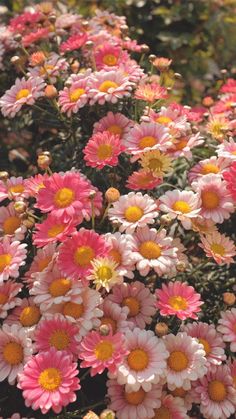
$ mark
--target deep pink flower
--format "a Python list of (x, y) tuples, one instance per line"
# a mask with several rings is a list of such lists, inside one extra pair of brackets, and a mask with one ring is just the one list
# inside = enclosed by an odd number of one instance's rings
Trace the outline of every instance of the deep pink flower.
[(235, 202), (236, 200), (236, 161), (234, 162), (233, 162), (229, 169), (223, 173), (223, 176), (225, 180), (227, 183), (227, 188), (230, 192), (230, 193), (233, 198)]

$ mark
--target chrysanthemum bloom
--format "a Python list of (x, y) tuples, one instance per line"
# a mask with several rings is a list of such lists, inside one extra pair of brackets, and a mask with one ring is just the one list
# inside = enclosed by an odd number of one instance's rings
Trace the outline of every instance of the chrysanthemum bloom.
[(101, 71), (93, 73), (88, 83), (89, 88), (90, 104), (92, 105), (96, 103), (103, 105), (107, 102), (116, 103), (121, 99), (125, 97), (130, 97), (133, 86), (133, 84), (129, 81), (128, 77), (124, 76), (123, 72), (121, 70), (115, 71), (109, 71), (101, 70)]
[(156, 177), (160, 177), (159, 178), (164, 176), (171, 171), (172, 166), (171, 163), (171, 158), (166, 154), (162, 153), (158, 150), (152, 150), (148, 152), (146, 152), (141, 156), (140, 163), (144, 170), (149, 171)]
[(153, 224), (155, 221), (155, 219), (158, 215), (157, 206), (154, 200), (150, 196), (146, 194), (144, 195), (140, 192), (135, 193), (131, 192), (126, 195), (122, 195), (119, 200), (113, 203), (113, 207), (108, 210), (108, 217), (110, 221), (120, 224), (119, 229), (121, 232), (125, 232), (129, 234), (133, 233), (137, 227), (143, 227), (149, 224)]
[(225, 134), (230, 128), (230, 121), (225, 116), (217, 115), (213, 115), (209, 120), (207, 126), (206, 125), (207, 132), (211, 134), (212, 137), (218, 141), (223, 141)]
[(187, 414), (187, 410), (182, 399), (178, 397), (173, 397), (172, 395), (168, 394), (164, 391), (161, 396), (161, 406), (158, 408), (154, 410), (154, 414), (153, 419), (189, 419), (189, 417)]
[(172, 146), (168, 149), (168, 153), (170, 154), (172, 158), (183, 157), (190, 159), (192, 158), (192, 149), (197, 146), (202, 144), (204, 141), (201, 136), (199, 132), (196, 134), (192, 135), (188, 135), (186, 134), (181, 136), (177, 138), (175, 138), (174, 137)]
[(8, 90), (5, 93), (0, 99), (0, 104), (1, 110), (4, 116), (12, 118), (19, 112), (23, 105), (27, 104), (28, 105), (33, 105), (38, 98), (44, 95), (45, 84), (43, 79), (39, 77), (32, 77), (27, 80), (24, 78), (21, 79), (17, 78), (15, 84)]
[(181, 191), (177, 189), (172, 191), (168, 191), (163, 195), (159, 198), (158, 205), (159, 209), (167, 213), (173, 219), (177, 218), (182, 223), (185, 228), (191, 228), (191, 219), (196, 218), (199, 214), (200, 210), (200, 201), (198, 195), (191, 191)]
[(39, 28), (34, 31), (22, 37), (22, 43), (25, 48), (41, 40), (41, 39), (45, 39), (49, 37), (49, 29), (47, 28)]
[(170, 131), (172, 135), (184, 130), (188, 130), (190, 126), (188, 122), (187, 123), (187, 119), (186, 115), (180, 114), (179, 109), (174, 109), (171, 105), (167, 107), (163, 106), (162, 105), (160, 112), (157, 113), (150, 109), (149, 116), (152, 121), (168, 127), (169, 127)]
[(0, 285), (0, 318), (6, 318), (8, 313), (7, 314), (8, 310), (12, 309), (16, 306), (21, 304), (21, 299), (17, 297), (17, 294), (21, 291), (22, 287), (22, 285), (10, 280), (1, 284)]
[(233, 258), (236, 254), (236, 247), (233, 241), (223, 234), (221, 234), (218, 232), (214, 232), (211, 234), (201, 235), (201, 242), (199, 245), (205, 252), (207, 257), (212, 257), (219, 264), (229, 264), (234, 262)]
[(128, 307), (128, 320), (133, 323), (141, 329), (145, 329), (146, 325), (152, 323), (152, 316), (156, 313), (155, 302), (155, 297), (145, 285), (138, 281), (134, 282), (129, 284), (125, 283), (116, 286), (112, 289), (112, 293), (109, 294), (108, 299), (113, 302), (120, 305), (122, 307)]
[(95, 258), (95, 259), (91, 261), (92, 269), (91, 267), (90, 273), (87, 279), (92, 281), (95, 285), (97, 290), (104, 288), (108, 293), (113, 286), (122, 282), (123, 280), (122, 275), (121, 277), (116, 269), (117, 265), (115, 261), (107, 257), (103, 258)]
[(41, 313), (40, 308), (36, 305), (35, 304), (32, 297), (28, 298), (24, 298), (20, 300), (21, 304), (13, 309), (12, 312), (8, 316), (4, 323), (11, 325), (15, 324), (20, 326), (25, 329), (29, 337), (33, 337), (34, 331), (41, 317)]
[(197, 293), (193, 287), (178, 281), (173, 282), (169, 282), (166, 286), (166, 284), (162, 284), (162, 288), (156, 290), (157, 304), (157, 308), (159, 309), (162, 316), (176, 315), (179, 319), (184, 320), (188, 318), (197, 319), (197, 314), (200, 310), (200, 306), (204, 303), (200, 300), (201, 296)]
[(10, 19), (9, 27), (8, 28), (11, 32), (20, 33), (24, 33), (26, 29), (30, 28), (35, 26), (38, 21), (40, 20), (41, 16), (42, 15), (38, 12), (34, 11), (35, 12), (24, 12), (17, 16)]
[(216, 330), (214, 325), (201, 322), (197, 323), (198, 322), (192, 322), (194, 323), (189, 323), (183, 326), (182, 329), (185, 332), (190, 336), (198, 339), (199, 343), (203, 345), (207, 361), (206, 365), (209, 367), (211, 364), (215, 365), (219, 365), (226, 360), (226, 356), (224, 350), (225, 345), (220, 334)]
[(230, 348), (232, 352), (236, 352), (236, 326), (235, 328), (236, 320), (236, 308), (232, 308), (231, 310), (228, 310), (224, 312), (221, 312), (221, 317), (218, 322), (218, 326), (217, 329), (223, 336), (223, 340), (230, 343)]
[(204, 376), (207, 371), (205, 353), (202, 344), (198, 343), (196, 339), (189, 336), (185, 333), (178, 332), (177, 335), (169, 334), (163, 337), (163, 341), (169, 354), (167, 361), (167, 368), (165, 372), (167, 383), (175, 385), (177, 387), (188, 387), (190, 381), (194, 381)]
[(137, 99), (142, 100), (149, 103), (153, 103), (158, 100), (162, 99), (166, 99), (168, 95), (167, 94), (167, 89), (154, 82), (150, 83), (140, 84), (136, 90), (134, 96)]
[(72, 356), (65, 351), (58, 351), (54, 348), (52, 348), (48, 351), (42, 352), (31, 358), (24, 368), (23, 372), (19, 375), (18, 386), (23, 392), (23, 396), (25, 400), (25, 405), (32, 408), (34, 410), (41, 409), (42, 413), (45, 414), (51, 409), (56, 413), (60, 413), (62, 408), (75, 401), (77, 397), (75, 391), (80, 389), (77, 366), (77, 363), (72, 361)]
[(104, 132), (99, 132), (93, 135), (89, 140), (86, 146), (83, 151), (84, 155), (84, 160), (86, 161), (86, 165), (100, 169), (107, 165), (110, 166), (117, 166), (118, 162), (118, 156), (125, 150), (121, 143), (120, 136), (116, 134), (111, 133), (108, 131), (102, 131)]
[(66, 238), (66, 237), (70, 235), (76, 231), (75, 225), (77, 221), (74, 219), (69, 222), (65, 223), (61, 218), (57, 216), (52, 213), (48, 215), (48, 217), (41, 223), (36, 223), (35, 228), (36, 230), (33, 235), (33, 244), (39, 247), (45, 246), (49, 243), (57, 242), (58, 241), (63, 242)]
[(0, 239), (0, 283), (5, 280), (6, 280), (10, 277), (17, 278), (19, 274), (19, 267), (25, 265), (25, 260), (27, 252), (26, 250), (27, 244), (23, 243), (22, 244), (18, 241), (11, 242), (10, 238), (6, 236)]
[(46, 173), (42, 174), (38, 174), (29, 178), (25, 179), (25, 190), (28, 195), (32, 197), (36, 197), (40, 189), (45, 187), (44, 185), (44, 181), (50, 176)]
[(151, 190), (158, 186), (162, 181), (162, 178), (158, 178), (153, 175), (150, 171), (148, 171), (141, 169), (141, 170), (134, 172), (128, 177), (126, 185), (127, 188), (130, 189), (139, 191), (140, 189), (143, 190)]
[[(185, 389), (182, 387), (177, 387), (174, 385), (172, 385), (168, 384), (168, 394), (171, 394), (175, 399), (178, 398), (177, 400), (181, 399), (183, 402), (183, 407), (185, 407), (185, 411), (189, 411), (193, 408), (192, 407), (194, 400), (191, 390), (192, 384), (190, 381), (187, 389), (187, 385), (185, 385), (186, 389)], [(188, 415), (186, 419), (190, 419)]]
[(79, 49), (80, 48), (85, 44), (88, 38), (87, 34), (85, 33), (79, 33), (81, 34), (76, 34), (72, 35), (64, 42), (60, 45), (60, 52), (64, 53)]
[(163, 71), (167, 71), (170, 66), (172, 62), (172, 59), (170, 59), (163, 57), (156, 57), (152, 62), (152, 63), (158, 70), (162, 72)]
[(58, 103), (61, 108), (61, 111), (67, 114), (68, 118), (69, 117), (74, 113), (78, 113), (79, 109), (83, 107), (87, 104), (88, 100), (88, 92), (87, 81), (85, 78), (75, 82), (69, 87), (64, 87), (64, 89), (60, 91), (59, 90), (59, 94)]
[(236, 159), (236, 143), (233, 138), (230, 138), (229, 141), (224, 140), (218, 147), (216, 151), (219, 157), (221, 157), (229, 159), (232, 161), (235, 161)]
[(208, 159), (202, 160), (192, 167), (188, 174), (188, 179), (191, 184), (193, 181), (197, 181), (197, 179), (208, 174), (221, 174), (224, 169), (228, 167), (230, 163), (228, 159), (223, 158), (214, 156), (213, 156)]
[(19, 241), (23, 239), (26, 231), (26, 227), (22, 224), (22, 220), (19, 217), (14, 208), (14, 204), (10, 203), (7, 207), (0, 207), (0, 234), (10, 236), (11, 239), (14, 238), (14, 240), (19, 240)]
[(25, 189), (25, 182), (23, 178), (21, 177), (10, 177), (5, 183), (1, 181), (0, 182), (0, 202), (3, 200), (7, 198), (11, 200), (20, 198), (24, 198), (28, 197), (28, 195)]
[(204, 417), (210, 419), (226, 419), (235, 413), (236, 399), (236, 391), (233, 386), (233, 381), (231, 376), (229, 367), (226, 365), (221, 365), (217, 366), (212, 366), (204, 377), (197, 381), (194, 385), (194, 391), (199, 399), (200, 405), (200, 410)]
[(117, 332), (124, 332), (128, 329), (132, 330), (133, 326), (132, 322), (128, 321), (127, 317), (129, 312), (129, 310), (127, 306), (121, 306), (117, 304), (112, 302), (108, 294), (108, 297), (105, 297), (101, 306), (101, 309), (103, 313), (102, 317), (100, 318), (101, 324), (101, 325), (105, 325), (110, 327), (112, 331), (113, 334)]
[(8, 325), (4, 323), (0, 331), (0, 381), (4, 381), (7, 377), (9, 384), (13, 385), (15, 382), (17, 376), (23, 369), (24, 364), (29, 360), (33, 351), (32, 341), (31, 340), (24, 329), (17, 325), (8, 326)]
[(128, 77), (129, 81), (135, 84), (139, 83), (140, 81), (144, 76), (144, 69), (140, 67), (141, 66), (137, 64), (137, 61), (130, 59), (128, 59), (124, 62), (122, 63), (116, 68), (123, 72), (124, 75)]
[(115, 377), (120, 385), (125, 385), (125, 390), (129, 392), (138, 390), (141, 388), (145, 391), (151, 391), (152, 385), (158, 383), (166, 368), (166, 360), (169, 354), (168, 353), (163, 342), (158, 338), (154, 334), (151, 330), (146, 331), (136, 328), (132, 331), (128, 330), (125, 334), (127, 348), (129, 352), (123, 362), (118, 368)]
[(107, 380), (107, 391), (110, 402), (108, 406), (111, 409), (116, 412), (117, 419), (128, 419), (132, 418), (139, 419), (150, 419), (154, 417), (154, 410), (160, 406), (161, 388), (159, 384), (153, 384), (151, 390), (147, 392), (141, 388), (136, 391), (127, 392), (124, 385), (119, 385), (115, 379)]
[(47, 56), (47, 57), (43, 65), (32, 68), (29, 68), (29, 73), (27, 73), (33, 77), (39, 76), (45, 79), (47, 78), (49, 80), (50, 84), (54, 84), (57, 80), (57, 76), (59, 76), (63, 77), (67, 70), (69, 66), (69, 65), (65, 58), (63, 58), (59, 55), (53, 52)]
[(133, 122), (130, 120), (124, 115), (120, 113), (114, 113), (110, 111), (109, 111), (106, 116), (102, 118), (97, 122), (94, 125), (93, 130), (93, 134), (96, 134), (98, 132), (108, 131), (112, 134), (119, 135), (121, 139), (125, 139), (130, 129), (133, 125)]
[(205, 219), (200, 216), (191, 220), (192, 223), (191, 228), (192, 230), (199, 233), (209, 235), (207, 234), (212, 234), (218, 231), (217, 228), (216, 224), (210, 219)]
[(201, 178), (196, 182), (192, 182), (192, 188), (200, 195), (201, 201), (201, 211), (200, 213), (204, 218), (213, 220), (216, 223), (222, 223), (224, 220), (229, 218), (231, 213), (234, 212), (234, 206), (225, 181), (223, 181), (219, 175), (209, 174)]
[(26, 282), (28, 287), (31, 288), (35, 279), (38, 275), (38, 273), (45, 272), (50, 269), (51, 269), (53, 261), (56, 257), (57, 255), (56, 244), (54, 243), (49, 243), (49, 244), (38, 250), (34, 258), (29, 270), (26, 273), (24, 278), (23, 279), (24, 282)]
[(223, 176), (225, 180), (227, 183), (227, 188), (229, 191), (234, 201), (236, 201), (236, 162), (233, 162), (231, 166), (228, 169), (228, 170), (223, 173)]
[(109, 71), (109, 67), (119, 66), (121, 62), (125, 62), (125, 60), (129, 57), (127, 52), (123, 51), (122, 50), (120, 46), (111, 45), (111, 44), (105, 42), (105, 43), (95, 50), (94, 57), (97, 69), (100, 70), (104, 68), (108, 69)]
[(147, 226), (142, 228), (138, 228), (136, 233), (133, 235), (134, 244), (132, 252), (130, 252), (130, 258), (136, 263), (136, 267), (142, 276), (146, 276), (152, 268), (160, 276), (167, 273), (171, 271), (172, 267), (176, 265), (177, 261), (177, 248), (172, 245), (173, 238), (169, 237), (166, 237), (166, 230), (162, 229), (159, 233), (155, 228), (149, 229)]
[(87, 230), (82, 228), (77, 232), (70, 237), (66, 239), (59, 249), (58, 264), (60, 270), (71, 279), (80, 279), (87, 285), (86, 275), (88, 275), (92, 267), (91, 263), (95, 258), (100, 257), (106, 257), (110, 247), (106, 243), (104, 238), (92, 230)]
[(104, 235), (106, 241), (111, 248), (111, 249), (108, 253), (107, 257), (117, 263), (116, 270), (121, 277), (125, 276), (126, 277), (131, 279), (135, 276), (133, 272), (135, 268), (134, 263), (130, 260), (129, 255), (132, 248), (132, 236), (127, 234), (122, 234), (119, 232), (114, 233), (108, 233)]

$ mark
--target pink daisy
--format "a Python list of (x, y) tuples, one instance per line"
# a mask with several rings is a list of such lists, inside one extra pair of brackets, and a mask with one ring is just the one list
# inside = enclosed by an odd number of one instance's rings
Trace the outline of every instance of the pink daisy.
[(20, 326), (25, 329), (28, 335), (33, 337), (34, 331), (41, 317), (41, 313), (40, 308), (36, 305), (35, 304), (32, 297), (28, 298), (24, 298), (20, 300), (21, 304), (13, 309), (11, 313), (7, 318), (4, 323), (11, 325), (15, 324)]
[(80, 389), (77, 366), (77, 363), (73, 362), (71, 356), (64, 351), (58, 351), (54, 348), (50, 348), (50, 350), (46, 352), (42, 352), (31, 358), (25, 366), (24, 370), (19, 376), (18, 386), (23, 392), (23, 396), (25, 400), (25, 405), (32, 408), (34, 410), (41, 409), (42, 413), (45, 414), (51, 409), (56, 413), (60, 413), (63, 407), (75, 401), (77, 397), (75, 391)]
[(227, 82), (223, 84), (220, 89), (220, 92), (225, 93), (236, 93), (236, 80), (234, 79), (230, 78), (226, 81)]
[(185, 157), (189, 159), (193, 158), (192, 157), (192, 149), (195, 147), (204, 143), (204, 141), (201, 136), (199, 132), (197, 134), (191, 135), (183, 135), (173, 140), (173, 144), (168, 150), (172, 158), (177, 157)]
[(63, 77), (63, 73), (66, 73), (67, 69), (68, 69), (69, 65), (65, 58), (63, 58), (57, 54), (53, 52), (48, 55), (43, 65), (42, 66), (38, 66), (29, 69), (29, 74), (33, 77), (39, 76), (43, 78), (48, 78), (48, 79), (51, 85), (52, 84), (56, 83), (58, 75), (59, 76)]
[(115, 46), (105, 42), (105, 43), (95, 50), (94, 56), (96, 64), (97, 69), (100, 70), (107, 67), (108, 70), (110, 66), (111, 67), (118, 66), (128, 58), (128, 56), (127, 52), (123, 51), (122, 50), (120, 46)]
[(126, 186), (128, 189), (135, 190), (139, 191), (140, 189), (143, 190), (151, 190), (155, 188), (162, 183), (162, 178), (156, 178), (152, 172), (141, 169), (141, 170), (133, 172), (128, 178), (127, 181)]
[(186, 115), (181, 115), (178, 110), (170, 106), (166, 107), (162, 106), (160, 112), (156, 113), (152, 110), (150, 110), (149, 116), (152, 121), (168, 127), (169, 127), (172, 133), (177, 132), (181, 130), (185, 130), (189, 128), (189, 124), (187, 121)]
[(157, 308), (159, 309), (162, 316), (176, 315), (179, 319), (184, 320), (188, 318), (197, 319), (197, 314), (200, 310), (200, 306), (204, 303), (200, 300), (201, 296), (197, 293), (193, 287), (178, 281), (173, 282), (169, 282), (168, 285), (162, 283), (162, 288), (156, 290), (157, 304)]
[(21, 241), (24, 238), (26, 230), (27, 230), (25, 226), (23, 225), (22, 220), (15, 211), (13, 202), (12, 202), (6, 207), (0, 207), (0, 234), (10, 236), (11, 240), (12, 239)]
[(25, 48), (43, 39), (45, 39), (49, 37), (49, 29), (47, 28), (39, 28), (34, 31), (27, 34), (22, 38), (22, 43)]
[(76, 221), (71, 219), (71, 222), (65, 223), (61, 218), (57, 216), (52, 213), (48, 215), (48, 217), (41, 223), (36, 223), (35, 228), (36, 230), (33, 235), (33, 244), (38, 247), (42, 247), (50, 243), (56, 242), (58, 241), (63, 242), (66, 237), (70, 235), (76, 231), (75, 225)]
[(22, 33), (27, 29), (30, 27), (34, 27), (40, 20), (41, 16), (41, 13), (37, 12), (33, 11), (35, 12), (24, 12), (19, 15), (15, 17), (10, 19), (10, 21), (8, 29), (12, 32), (18, 33)]
[(227, 188), (229, 191), (234, 201), (236, 201), (236, 165), (236, 161), (232, 163), (232, 164), (228, 169), (228, 170), (223, 173), (223, 176), (224, 178), (227, 183)]
[(41, 188), (44, 188), (44, 181), (49, 178), (49, 175), (45, 173), (46, 174), (38, 174), (29, 178), (25, 179), (25, 190), (27, 194), (28, 195), (35, 198)]
[(223, 336), (223, 340), (230, 343), (230, 349), (232, 352), (236, 352), (236, 326), (235, 328), (236, 320), (236, 308), (232, 308), (231, 310), (228, 310), (224, 312), (221, 312), (221, 317), (218, 322), (218, 326), (217, 329)]
[(134, 95), (135, 99), (142, 100), (151, 104), (158, 100), (162, 99), (166, 99), (168, 97), (167, 93), (167, 89), (154, 82), (150, 83), (141, 83), (137, 88)]
[(10, 177), (5, 183), (1, 181), (0, 182), (0, 202), (3, 200), (7, 198), (11, 200), (16, 199), (20, 199), (29, 197), (25, 189), (25, 182), (23, 178), (21, 177)]
[(229, 141), (225, 140), (219, 145), (216, 151), (219, 157), (221, 157), (229, 159), (232, 161), (235, 161), (236, 159), (236, 143), (233, 138), (230, 138)]
[(105, 325), (110, 327), (113, 334), (117, 332), (124, 332), (128, 329), (132, 329), (133, 324), (129, 321), (128, 321), (127, 317), (129, 312), (129, 310), (127, 306), (121, 306), (117, 304), (112, 302), (108, 295), (103, 301), (101, 308), (103, 315), (100, 319), (101, 323), (101, 325)]
[(116, 134), (113, 134), (108, 131), (102, 131), (104, 132), (99, 132), (93, 135), (89, 140), (86, 146), (83, 151), (84, 155), (84, 159), (87, 166), (95, 167), (101, 170), (105, 166), (117, 166), (118, 162), (118, 156), (124, 151), (124, 147), (121, 145), (120, 136)]
[(228, 361), (228, 365), (230, 369), (231, 374), (233, 381), (233, 385), (236, 390), (236, 360), (233, 360), (229, 359)]
[(112, 134), (117, 135), (119, 135), (121, 139), (125, 139), (126, 138), (129, 131), (133, 124), (131, 120), (130, 120), (125, 116), (123, 114), (119, 113), (108, 112), (107, 115), (94, 124), (93, 130), (93, 134), (96, 134), (98, 132), (108, 131)]
[(22, 290), (22, 285), (17, 283), (13, 281), (8, 280), (8, 281), (1, 284), (0, 285), (0, 318), (6, 318), (8, 313), (7, 312), (12, 309), (16, 306), (21, 304), (21, 299), (17, 297), (18, 293)]
[(215, 156), (212, 156), (212, 157), (208, 159), (202, 160), (198, 163), (192, 167), (188, 174), (188, 179), (191, 184), (193, 181), (197, 181), (198, 178), (204, 176), (208, 174), (221, 174), (223, 170), (229, 166), (229, 159), (219, 158)]
[(81, 79), (75, 82), (69, 87), (64, 87), (64, 89), (59, 92), (59, 94), (58, 103), (61, 108), (61, 111), (67, 114), (68, 118), (69, 117), (74, 113), (78, 113), (79, 109), (83, 107), (87, 104), (88, 100), (88, 91), (87, 82), (86, 78), (81, 78)]
[(79, 33), (72, 35), (65, 41), (61, 43), (60, 48), (60, 52), (64, 53), (67, 52), (80, 49), (87, 41), (88, 39), (88, 37), (86, 33), (82, 33), (78, 34)]
[(126, 77), (128, 76), (129, 81), (136, 84), (143, 78), (144, 78), (144, 69), (139, 66), (136, 61), (128, 58), (125, 62), (120, 63), (118, 68), (117, 66), (117, 70), (118, 69), (123, 72), (123, 73)]
[(23, 277), (23, 281), (27, 283), (28, 287), (31, 288), (34, 281), (38, 274), (39, 273), (46, 271), (50, 269), (53, 261), (56, 257), (57, 255), (56, 248), (56, 244), (54, 243), (49, 243), (48, 245), (44, 246), (44, 248), (38, 250), (34, 258), (29, 270), (26, 273), (24, 279)]
[(233, 241), (228, 238), (227, 236), (216, 231), (211, 234), (208, 234), (204, 236), (200, 234), (201, 242), (199, 245), (205, 252), (207, 257), (212, 257), (219, 264), (229, 264), (234, 262), (233, 258), (236, 254), (236, 247)]
[(147, 194), (144, 195), (140, 192), (131, 192), (126, 195), (122, 195), (119, 200), (113, 203), (113, 207), (108, 210), (108, 217), (111, 222), (119, 224), (119, 231), (124, 232), (131, 234), (134, 232), (137, 227), (143, 227), (149, 224), (154, 224), (155, 219), (158, 215), (157, 206), (154, 199), (150, 198)]
[(116, 269), (120, 277), (124, 276), (131, 279), (135, 276), (133, 272), (135, 268), (134, 264), (131, 259), (130, 261), (129, 254), (132, 249), (132, 236), (127, 234), (122, 234), (119, 232), (114, 233), (108, 233), (104, 235), (105, 240), (112, 249), (108, 252), (108, 258), (111, 258), (117, 264)]
[(0, 283), (5, 280), (6, 280), (10, 277), (17, 278), (19, 274), (19, 267), (25, 265), (25, 260), (27, 253), (26, 249), (27, 245), (24, 243), (21, 244), (19, 241), (13, 241), (12, 243), (9, 237), (5, 236), (0, 241)]
[(109, 71), (101, 70), (101, 71), (93, 73), (88, 84), (90, 89), (89, 93), (90, 99), (90, 105), (97, 103), (104, 106), (105, 102), (117, 103), (121, 99), (125, 97), (130, 97), (133, 86), (133, 84), (129, 81), (128, 77), (124, 76), (123, 72), (121, 70), (115, 71)]
[(4, 116), (12, 118), (19, 112), (23, 105), (27, 104), (28, 105), (33, 105), (38, 98), (44, 95), (45, 84), (43, 79), (39, 77), (32, 77), (27, 80), (24, 78), (21, 79), (17, 78), (14, 85), (8, 90), (5, 93), (0, 99), (0, 104), (1, 110)]
[(182, 399), (178, 397), (173, 397), (172, 395), (168, 394), (164, 391), (161, 396), (161, 406), (158, 408), (154, 410), (154, 414), (153, 419), (168, 419), (189, 419), (189, 417), (187, 414), (187, 410)]

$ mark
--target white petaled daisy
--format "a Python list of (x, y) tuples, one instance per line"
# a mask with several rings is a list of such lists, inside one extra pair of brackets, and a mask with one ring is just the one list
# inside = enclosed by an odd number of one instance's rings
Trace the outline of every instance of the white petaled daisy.
[(236, 254), (236, 247), (233, 241), (223, 234), (221, 234), (218, 232), (214, 232), (211, 234), (207, 234), (206, 236), (200, 235), (201, 239), (201, 243), (199, 245), (205, 252), (207, 257), (212, 257), (219, 264), (229, 264), (234, 262), (233, 258)]
[(197, 146), (202, 144), (204, 141), (202, 138), (200, 133), (198, 132), (197, 134), (191, 135), (186, 135), (186, 134), (179, 137), (173, 139), (173, 145), (168, 150), (169, 154), (174, 158), (181, 157), (185, 157), (191, 160), (192, 156), (192, 149)]
[(95, 258), (91, 263), (92, 267), (90, 271), (90, 273), (87, 279), (92, 281), (96, 286), (97, 291), (101, 288), (105, 288), (105, 289), (108, 293), (112, 287), (116, 284), (120, 283), (124, 280), (123, 279), (119, 274), (116, 269), (117, 265), (117, 263), (110, 259), (106, 257), (107, 258)]
[(6, 207), (1, 207), (0, 210), (0, 234), (9, 236), (15, 240), (19, 240), (20, 241), (24, 238), (27, 228), (23, 225), (22, 220), (17, 214), (14, 208), (14, 203), (12, 202)]
[(230, 349), (232, 352), (236, 352), (236, 308), (232, 308), (231, 310), (228, 310), (224, 312), (221, 312), (221, 317), (218, 322), (218, 326), (217, 329), (223, 336), (223, 340), (230, 343)]
[(132, 248), (133, 244), (132, 240), (132, 236), (127, 234), (122, 234), (119, 232), (114, 233), (108, 233), (104, 235), (106, 242), (111, 246), (111, 250), (108, 253), (107, 257), (112, 259), (117, 264), (116, 269), (120, 276), (124, 276), (131, 279), (135, 276), (134, 275), (135, 265), (129, 257), (129, 253)]
[(149, 224), (153, 224), (155, 221), (155, 219), (158, 215), (157, 206), (154, 200), (146, 194), (144, 195), (139, 192), (131, 192), (126, 195), (122, 195), (119, 200), (113, 203), (113, 207), (108, 210), (108, 218), (113, 222), (120, 224), (119, 231), (131, 234), (134, 232), (137, 227), (143, 227)]
[(97, 133), (98, 132), (103, 132), (104, 130), (108, 131), (113, 134), (119, 135), (121, 139), (122, 139), (126, 138), (129, 131), (133, 124), (134, 123), (130, 120), (124, 115), (120, 113), (118, 113), (108, 112), (107, 115), (94, 124), (93, 129), (93, 134)]
[(236, 143), (233, 138), (230, 138), (229, 141), (224, 140), (218, 147), (216, 151), (219, 157), (223, 157), (232, 160), (230, 161), (235, 161), (236, 159)]
[(6, 280), (10, 277), (17, 278), (19, 274), (19, 267), (25, 265), (25, 260), (27, 252), (26, 250), (27, 244), (16, 241), (12, 241), (8, 236), (4, 236), (6, 237), (0, 238), (0, 283)]
[(22, 176), (16, 177), (13, 176), (8, 179), (7, 180), (6, 182), (0, 181), (0, 202), (5, 199), (7, 198), (10, 200), (15, 200), (19, 198), (21, 199), (26, 198), (27, 198), (29, 194), (26, 190), (25, 185), (25, 181)]
[(132, 322), (128, 321), (127, 317), (129, 312), (129, 310), (127, 306), (121, 306), (111, 301), (108, 296), (104, 298), (102, 305), (100, 307), (103, 312), (103, 316), (100, 318), (101, 324), (101, 325), (105, 325), (109, 326), (112, 330), (113, 335), (117, 332), (121, 332), (123, 333), (128, 330), (132, 330), (134, 326)]
[[(177, 387), (174, 385), (172, 385), (168, 384), (168, 393), (169, 393), (177, 400), (181, 399), (185, 408), (187, 411), (191, 410), (194, 401), (191, 393), (191, 384), (193, 383), (189, 383), (188, 389), (183, 389), (183, 387)], [(190, 419), (188, 415), (186, 419)]]
[(8, 313), (7, 314), (8, 311), (16, 306), (21, 304), (21, 299), (17, 298), (17, 294), (21, 291), (22, 287), (22, 285), (10, 280), (1, 284), (0, 285), (0, 318), (6, 318)]
[(121, 99), (125, 97), (129, 97), (133, 88), (133, 83), (129, 81), (129, 78), (125, 76), (121, 70), (115, 71), (108, 71), (102, 70), (92, 74), (88, 82), (90, 102), (91, 106), (92, 105), (97, 102), (101, 105), (104, 105), (105, 102), (117, 103)]
[(188, 179), (190, 183), (191, 183), (199, 178), (208, 174), (221, 174), (224, 170), (224, 169), (228, 167), (230, 163), (230, 159), (221, 158), (215, 157), (217, 156), (213, 156), (208, 159), (202, 160), (192, 167), (188, 174)]

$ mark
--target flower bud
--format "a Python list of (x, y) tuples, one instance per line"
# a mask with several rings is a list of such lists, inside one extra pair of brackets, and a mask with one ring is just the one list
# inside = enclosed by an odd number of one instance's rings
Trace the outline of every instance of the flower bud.
[(153, 54), (151, 54), (151, 56), (150, 54), (148, 58), (150, 62), (153, 62), (156, 58), (157, 57)]
[(50, 23), (54, 24), (55, 23), (57, 18), (56, 15), (50, 15), (48, 19)]
[(110, 329), (110, 327), (108, 325), (104, 324), (103, 324), (99, 327), (99, 332), (102, 336), (106, 336), (109, 335)]
[(41, 168), (42, 170), (46, 170), (50, 165), (52, 161), (51, 155), (50, 152), (46, 151), (45, 152), (41, 152), (38, 156), (37, 163), (40, 169)]
[(141, 53), (148, 53), (150, 49), (148, 45), (145, 44), (141, 45), (141, 49), (140, 47)]
[(35, 224), (35, 222), (34, 218), (29, 216), (27, 219), (23, 220), (23, 222), (22, 222), (24, 226), (28, 229), (32, 228)]
[(223, 295), (223, 300), (225, 304), (231, 306), (235, 304), (236, 298), (235, 294), (229, 292), (225, 292)]
[(70, 66), (73, 73), (77, 73), (80, 67), (80, 64), (78, 60), (76, 60), (70, 65), (72, 66)]
[(119, 190), (113, 187), (110, 187), (105, 193), (105, 197), (108, 203), (112, 203), (118, 201), (120, 197), (120, 193)]
[(186, 268), (186, 263), (183, 261), (179, 261), (176, 266), (177, 271), (180, 272), (184, 272)]
[(14, 34), (14, 39), (16, 42), (20, 42), (22, 39), (22, 35), (20, 34), (16, 34), (15, 36)]
[(94, 45), (93, 41), (88, 41), (85, 43), (85, 47), (89, 49), (92, 49)]
[(0, 171), (0, 180), (4, 182), (6, 182), (7, 181), (9, 177), (9, 173), (6, 171)]
[(169, 214), (165, 214), (161, 216), (160, 219), (160, 224), (163, 226), (169, 226), (172, 221), (172, 219)]
[(26, 202), (22, 201), (17, 201), (15, 202), (14, 203), (14, 209), (17, 214), (23, 214), (25, 213), (28, 206)]
[(20, 61), (20, 57), (18, 56), (13, 56), (10, 60), (10, 62), (14, 65), (18, 64)]
[(56, 97), (57, 97), (58, 92), (56, 88), (54, 87), (56, 86), (51, 85), (47, 85), (44, 92), (45, 92), (45, 96), (50, 99), (52, 99)]
[(102, 411), (100, 415), (100, 419), (115, 419), (115, 414), (112, 410), (108, 409), (106, 409)]
[(89, 194), (89, 199), (93, 200), (94, 199), (96, 195), (96, 191), (95, 190), (91, 190)]
[(155, 332), (158, 337), (160, 337), (164, 336), (168, 334), (169, 329), (167, 324), (163, 322), (160, 322), (156, 324), (155, 328)]
[(91, 411), (87, 412), (83, 417), (83, 419), (99, 419), (99, 415), (98, 417), (97, 414), (95, 412)]

